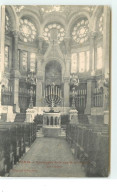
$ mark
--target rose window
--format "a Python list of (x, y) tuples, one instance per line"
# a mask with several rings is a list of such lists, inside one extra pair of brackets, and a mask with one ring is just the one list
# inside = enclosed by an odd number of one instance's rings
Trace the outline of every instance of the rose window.
[(53, 23), (54, 24), (50, 24), (45, 27), (43, 34), (44, 39), (47, 41), (53, 40), (57, 40), (58, 42), (59, 43), (63, 41), (65, 35), (65, 31), (63, 27), (59, 24)]
[(87, 41), (88, 41), (89, 26), (89, 23), (87, 19), (83, 19), (79, 21), (74, 27), (72, 33), (73, 40), (77, 42), (79, 44), (81, 44)]
[(37, 31), (33, 23), (32, 23), (27, 19), (20, 19), (20, 24), (19, 28), (20, 32), (20, 39), (25, 42), (33, 42), (35, 40), (37, 33)]

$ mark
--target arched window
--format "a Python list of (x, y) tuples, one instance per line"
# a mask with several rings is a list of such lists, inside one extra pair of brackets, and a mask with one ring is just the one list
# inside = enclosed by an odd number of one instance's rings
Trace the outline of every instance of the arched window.
[(5, 64), (5, 69), (8, 69), (9, 67), (9, 46), (5, 45), (5, 59), (4, 66)]
[(83, 44), (83, 43), (87, 42), (89, 37), (88, 38), (89, 28), (89, 22), (87, 18), (81, 18), (74, 27), (72, 32), (72, 36), (73, 40), (79, 44)]
[(98, 46), (100, 47), (97, 47), (97, 69), (101, 69), (102, 67), (102, 46)]
[(103, 15), (104, 17), (103, 13), (101, 13), (98, 19), (97, 24), (97, 31), (101, 34), (103, 34)]
[(30, 53), (30, 71), (35, 72), (36, 66), (36, 54), (34, 53)]
[(25, 42), (33, 42), (35, 40), (37, 33), (37, 31), (35, 25), (28, 19), (20, 19), (20, 24), (19, 28), (20, 34), (20, 39)]
[(65, 31), (63, 27), (62, 26), (62, 25), (55, 23), (50, 23), (52, 24), (48, 24), (44, 29), (43, 35), (45, 40), (48, 41), (53, 40), (57, 40), (58, 42), (59, 43), (63, 41), (65, 35)]
[(7, 11), (5, 13), (5, 32), (6, 34), (10, 33), (11, 29), (12, 29), (11, 24), (10, 17)]
[(71, 58), (71, 73), (76, 73), (77, 71), (78, 62), (77, 61), (77, 53), (72, 53)]

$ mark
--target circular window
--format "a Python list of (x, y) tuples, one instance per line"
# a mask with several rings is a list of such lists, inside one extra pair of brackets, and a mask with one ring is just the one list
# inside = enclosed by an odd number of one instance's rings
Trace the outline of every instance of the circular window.
[(33, 42), (36, 37), (37, 33), (36, 29), (33, 23), (31, 22), (27, 19), (20, 19), (20, 24), (19, 28), (20, 34), (20, 39), (25, 42)]
[(88, 41), (89, 26), (89, 24), (88, 19), (81, 19), (74, 27), (72, 33), (72, 37), (74, 41), (75, 41), (79, 44), (81, 44), (87, 41)]
[(63, 41), (65, 35), (65, 31), (63, 27), (59, 24), (55, 23), (51, 23), (53, 24), (48, 24), (45, 28), (43, 34), (44, 39), (47, 41), (53, 40), (57, 40), (58, 42), (59, 43)]

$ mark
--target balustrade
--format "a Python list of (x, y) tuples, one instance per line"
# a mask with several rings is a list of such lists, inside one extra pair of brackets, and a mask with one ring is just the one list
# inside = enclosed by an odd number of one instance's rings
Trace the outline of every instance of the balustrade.
[(93, 92), (93, 106), (96, 107), (102, 107), (103, 105), (103, 93), (100, 89), (96, 88), (95, 88)]

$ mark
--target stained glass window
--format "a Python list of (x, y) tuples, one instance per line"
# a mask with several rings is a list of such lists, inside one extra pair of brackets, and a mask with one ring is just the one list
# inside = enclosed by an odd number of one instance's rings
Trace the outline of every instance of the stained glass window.
[(30, 56), (30, 71), (35, 72), (36, 64), (36, 54), (35, 53), (31, 53)]
[(37, 31), (33, 23), (27, 19), (20, 19), (20, 24), (19, 28), (20, 32), (20, 39), (25, 42), (33, 42), (35, 40), (37, 33)]
[(25, 51), (23, 51), (22, 54), (22, 71), (27, 71), (27, 63), (28, 59), (27, 61), (28, 53)]
[(86, 71), (89, 71), (89, 60), (90, 52), (88, 51), (86, 51)]
[(87, 18), (83, 19), (80, 19), (76, 25), (74, 27), (72, 32), (72, 36), (73, 40), (77, 42), (79, 44), (83, 44), (83, 43), (88, 41), (89, 26), (89, 23)]
[(52, 23), (53, 24), (48, 24), (45, 28), (43, 34), (44, 39), (47, 41), (53, 40), (57, 40), (59, 44), (62, 40), (63, 41), (65, 34), (65, 30), (64, 29), (60, 24)]
[(102, 67), (102, 47), (98, 47), (97, 50), (97, 69), (101, 69)]
[(98, 25), (98, 29), (97, 29), (102, 35), (103, 33), (103, 12), (99, 18), (98, 23), (97, 27)]
[(79, 55), (79, 72), (84, 72), (85, 70), (85, 52), (80, 52)]
[(20, 67), (20, 50), (18, 48), (18, 67)]
[(71, 57), (71, 73), (76, 73), (77, 71), (77, 53), (73, 53)]
[(5, 46), (5, 68), (8, 68), (9, 66), (9, 46)]
[(11, 23), (10, 18), (8, 12), (6, 12), (5, 15), (5, 33), (9, 33), (11, 30)]

